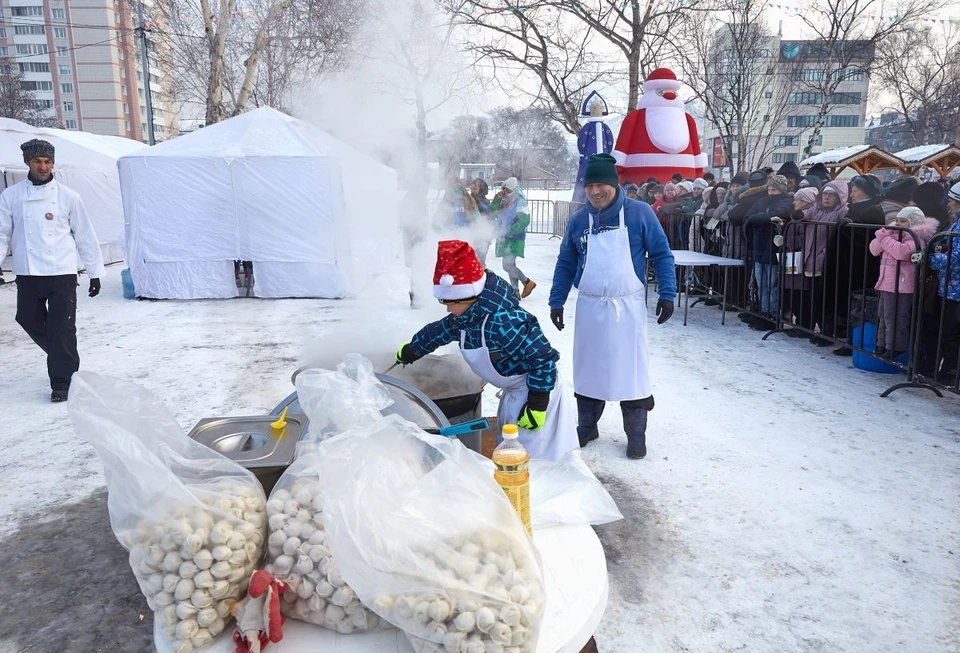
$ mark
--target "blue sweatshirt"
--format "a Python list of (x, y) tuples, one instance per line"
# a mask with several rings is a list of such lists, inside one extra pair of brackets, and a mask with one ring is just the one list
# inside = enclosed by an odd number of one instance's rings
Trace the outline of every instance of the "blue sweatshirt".
[(617, 198), (613, 204), (599, 213), (599, 221), (594, 208), (588, 204), (571, 216), (561, 244), (549, 299), (551, 309), (562, 309), (572, 286), (579, 286), (586, 258), (587, 244), (587, 233), (589, 229), (588, 211), (593, 212), (593, 235), (618, 228), (620, 209), (624, 207), (624, 222), (628, 231), (631, 254), (635, 271), (639, 279), (646, 283), (645, 268), (645, 259), (648, 254), (655, 271), (660, 299), (674, 301), (677, 292), (674, 258), (664, 231), (650, 205), (640, 201), (626, 198), (622, 190), (618, 188)]

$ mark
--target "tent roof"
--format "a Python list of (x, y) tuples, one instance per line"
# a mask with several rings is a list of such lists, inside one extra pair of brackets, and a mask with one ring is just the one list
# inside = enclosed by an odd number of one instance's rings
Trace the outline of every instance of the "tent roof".
[(17, 120), (8, 118), (0, 118), (0, 165), (4, 168), (25, 168), (20, 147), (23, 142), (35, 138), (39, 138), (51, 142), (56, 150), (56, 167), (61, 169), (70, 168), (108, 169), (115, 172), (117, 159), (124, 154), (140, 151), (149, 148), (145, 144), (129, 139), (67, 130), (38, 128)]
[(315, 126), (268, 107), (263, 107), (177, 137), (132, 155), (136, 157), (198, 158), (205, 157), (230, 158), (284, 156), (347, 158), (363, 157), (372, 165), (381, 165), (363, 153), (353, 148)]

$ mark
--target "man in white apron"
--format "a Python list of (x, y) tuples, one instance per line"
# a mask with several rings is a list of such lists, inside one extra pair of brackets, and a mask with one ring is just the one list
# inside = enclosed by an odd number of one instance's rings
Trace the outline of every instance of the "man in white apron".
[(614, 157), (603, 154), (591, 156), (585, 175), (585, 186), (588, 204), (571, 216), (560, 249), (550, 296), (551, 319), (558, 329), (564, 329), (563, 306), (573, 285), (579, 289), (575, 317), (574, 350), (574, 388), (578, 406), (578, 434), (581, 447), (598, 438), (598, 423), (607, 401), (620, 401), (627, 441), (627, 457), (637, 459), (646, 456), (647, 413), (655, 406), (650, 382), (644, 281), (647, 255), (653, 265), (658, 283), (659, 299), (656, 310), (661, 325), (673, 314), (676, 293), (676, 276), (673, 256), (662, 228), (651, 208), (643, 202), (626, 198), (619, 186)]
[(434, 294), (447, 309), (448, 315), (441, 320), (427, 325), (397, 352), (396, 361), (407, 365), (451, 342), (458, 342), (465, 361), (478, 376), (501, 390), (497, 417), (499, 426), (509, 423), (518, 424), (521, 441), (533, 458), (556, 460), (578, 447), (573, 412), (556, 367), (559, 356), (546, 339), (536, 318), (519, 306), (519, 299), (509, 284), (489, 270), (484, 270), (470, 245), (462, 241), (440, 241), (434, 280)]

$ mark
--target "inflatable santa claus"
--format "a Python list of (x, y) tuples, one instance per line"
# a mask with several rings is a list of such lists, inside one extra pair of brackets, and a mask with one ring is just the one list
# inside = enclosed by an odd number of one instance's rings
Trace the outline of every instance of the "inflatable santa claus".
[(631, 183), (642, 184), (652, 177), (663, 183), (676, 173), (691, 179), (702, 176), (707, 163), (706, 155), (701, 153), (698, 129), (692, 116), (685, 111), (683, 101), (679, 95), (681, 84), (671, 70), (660, 67), (651, 73), (642, 86), (643, 92), (636, 111), (629, 113), (622, 124), (613, 154), (616, 160), (621, 184)]

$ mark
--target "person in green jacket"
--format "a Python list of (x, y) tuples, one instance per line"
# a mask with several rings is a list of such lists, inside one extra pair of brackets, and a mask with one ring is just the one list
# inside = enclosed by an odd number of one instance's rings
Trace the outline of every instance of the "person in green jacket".
[(526, 200), (518, 186), (518, 181), (514, 176), (504, 182), (502, 192), (491, 205), (491, 210), (497, 210), (497, 224), (500, 235), (497, 240), (496, 255), (503, 258), (502, 267), (507, 274), (511, 285), (521, 299), (528, 297), (537, 284), (523, 273), (516, 264), (516, 259), (524, 256), (526, 230), (530, 222)]

